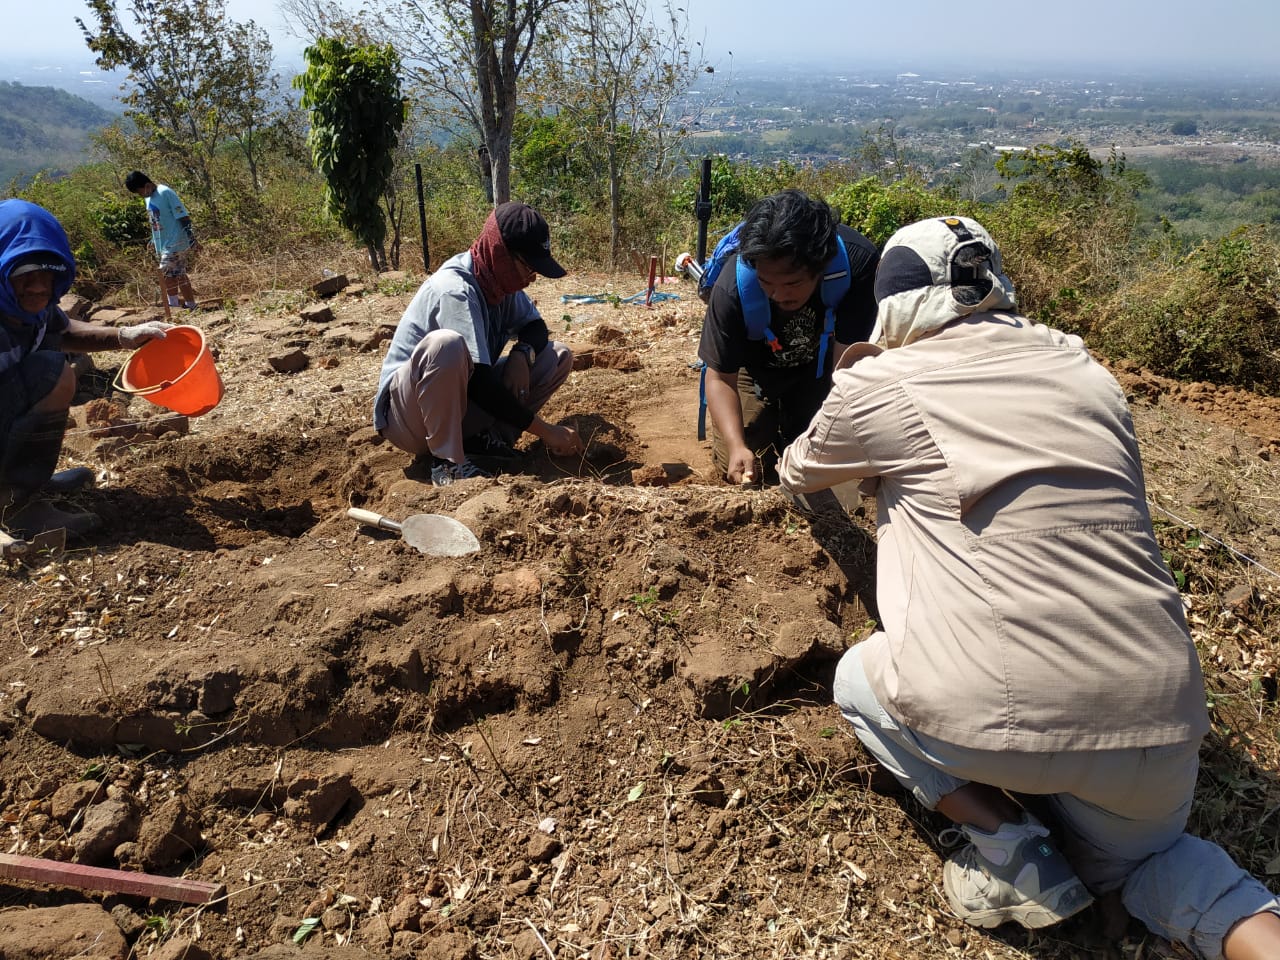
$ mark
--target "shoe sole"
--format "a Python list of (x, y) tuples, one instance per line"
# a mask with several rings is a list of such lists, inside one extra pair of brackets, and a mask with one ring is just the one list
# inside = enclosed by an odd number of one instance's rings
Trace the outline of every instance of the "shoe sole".
[(1038, 929), (1055, 925), (1086, 909), (1093, 903), (1093, 897), (1078, 879), (1073, 879), (1044, 892), (1036, 899), (1020, 904), (977, 911), (964, 908), (951, 894), (950, 890), (944, 888), (950, 907), (956, 916), (969, 925), (983, 929), (993, 929), (1007, 922), (1015, 922), (1028, 929)]

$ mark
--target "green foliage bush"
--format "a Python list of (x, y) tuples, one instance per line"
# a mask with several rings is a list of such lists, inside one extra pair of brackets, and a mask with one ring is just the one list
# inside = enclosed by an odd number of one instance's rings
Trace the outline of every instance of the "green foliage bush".
[(960, 204), (946, 194), (929, 190), (921, 179), (913, 175), (904, 179), (886, 183), (875, 177), (865, 177), (835, 189), (826, 198), (831, 205), (840, 211), (843, 222), (855, 228), (879, 247), (901, 227), (925, 218), (960, 214), (971, 215), (969, 210), (960, 208)]
[(1136, 194), (1146, 179), (1128, 168), (1123, 157), (1113, 154), (1106, 163), (1096, 160), (1082, 143), (1063, 147), (1042, 145), (1024, 153), (1006, 154), (996, 164), (1005, 182), (1005, 201), (985, 205), (979, 218), (1000, 244), (1005, 268), (1016, 283), (1020, 310), (1033, 318), (1086, 336), (1092, 323), (1092, 304), (1116, 291), (1138, 257)]
[[(734, 164), (728, 157), (718, 155), (712, 158), (711, 173), (711, 218), (709, 222), (709, 233), (722, 234), (744, 217), (751, 206), (763, 197), (789, 187), (798, 186), (799, 172), (795, 165), (784, 161), (765, 166), (754, 166), (746, 163)], [(701, 180), (701, 161), (692, 163), (688, 173), (677, 185), (670, 199), (672, 211), (693, 218)]]
[(1268, 394), (1280, 394), (1280, 244), (1261, 227), (1241, 228), (1217, 240), (1204, 242), (1188, 255), (1150, 268), (1121, 289), (1100, 309), (1092, 342), (1107, 354), (1130, 358), (1160, 374), (1187, 380), (1234, 384)]

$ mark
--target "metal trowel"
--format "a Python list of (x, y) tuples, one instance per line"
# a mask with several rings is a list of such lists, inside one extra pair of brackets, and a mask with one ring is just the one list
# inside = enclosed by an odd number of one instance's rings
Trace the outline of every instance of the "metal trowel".
[(424, 554), (432, 556), (461, 556), (480, 550), (480, 543), (471, 531), (457, 519), (437, 514), (417, 514), (409, 516), (402, 522), (397, 522), (381, 514), (358, 508), (348, 508), (347, 515), (358, 522), (399, 534), (405, 542)]
[(13, 536), (6, 531), (0, 529), (0, 559), (15, 561), (45, 555), (50, 556), (61, 553), (65, 549), (67, 532), (65, 528), (56, 528), (52, 530), (40, 532), (27, 539), (20, 539)]

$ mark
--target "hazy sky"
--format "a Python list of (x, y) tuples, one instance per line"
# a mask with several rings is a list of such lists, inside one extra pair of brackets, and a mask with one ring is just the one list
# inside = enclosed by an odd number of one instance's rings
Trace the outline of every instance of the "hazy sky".
[[(1280, 2), (1272, 0), (1094, 0), (1008, 0), (978, 4), (964, 0), (880, 0), (678, 0), (688, 5), (693, 39), (704, 41), (709, 61), (725, 68), (731, 50), (734, 64), (743, 66), (763, 57), (797, 60), (810, 56), (847, 61), (851, 67), (861, 63), (910, 63), (915, 71), (932, 63), (975, 67), (1092, 64), (1123, 69), (1129, 66), (1159, 67), (1173, 73), (1224, 69), (1257, 71), (1280, 77)], [(3, 0), (5, 30), (0, 35), (0, 77), (4, 62), (32, 55), (88, 56), (73, 18), (87, 15), (85, 0)], [(301, 45), (283, 33), (274, 0), (228, 0), (228, 11), (235, 20), (253, 19), (272, 32), (277, 53), (295, 58)]]

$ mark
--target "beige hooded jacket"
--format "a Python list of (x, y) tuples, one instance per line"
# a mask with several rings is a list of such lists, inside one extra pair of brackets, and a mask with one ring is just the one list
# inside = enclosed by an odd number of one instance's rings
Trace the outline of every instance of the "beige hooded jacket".
[(894, 717), (915, 730), (960, 746), (1030, 752), (1143, 747), (1191, 741), (1207, 731), (1202, 678), (1178, 594), (1155, 541), (1148, 513), (1138, 448), (1124, 396), (1114, 379), (1089, 356), (1080, 340), (1019, 316), (993, 240), (972, 219), (926, 220), (898, 231), (885, 247), (877, 280), (882, 354), (843, 358), (827, 400), (807, 431), (784, 452), (779, 471), (783, 486), (804, 493), (857, 480), (878, 499), (877, 597), (888, 654), (865, 664), (875, 694)]

